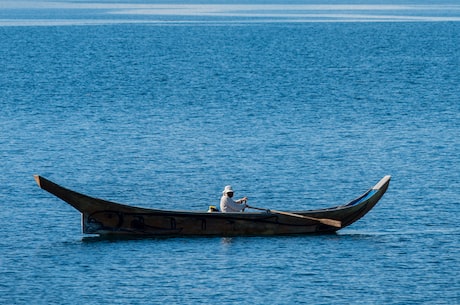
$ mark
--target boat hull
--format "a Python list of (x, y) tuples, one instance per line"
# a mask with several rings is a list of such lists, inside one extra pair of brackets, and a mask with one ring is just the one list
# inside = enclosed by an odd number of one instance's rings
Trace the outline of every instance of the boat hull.
[[(307, 217), (311, 219), (267, 211), (261, 212), (248, 212), (230, 213), (208, 212), (172, 211), (141, 208), (108, 201), (92, 197), (70, 190), (40, 176), (35, 176), (36, 181), (40, 187), (71, 205), (82, 214), (82, 223), (83, 233), (116, 236), (128, 235), (147, 236), (260, 236), (323, 233), (332, 233), (355, 222), (371, 210), (381, 198), (389, 186), (390, 176), (385, 176), (375, 186), (359, 197), (346, 204), (325, 209), (301, 211), (290, 211), (289, 213)], [(317, 219), (328, 219), (340, 221), (342, 224), (340, 228), (322, 223)]]

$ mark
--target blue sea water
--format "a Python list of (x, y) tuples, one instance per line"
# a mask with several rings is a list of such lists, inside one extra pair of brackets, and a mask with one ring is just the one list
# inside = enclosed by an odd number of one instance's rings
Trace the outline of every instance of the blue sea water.
[[(105, 1), (96, 2), (48, 1), (0, 1), (0, 154), (2, 162), (0, 201), (0, 304), (452, 304), (460, 304), (460, 239), (459, 219), (460, 159), (460, 8), (459, 4), (419, 1), (358, 4), (335, 1), (322, 5), (299, 1), (287, 4), (203, 2), (176, 3)], [(31, 175), (38, 174), (86, 194), (128, 204), (159, 209), (202, 210), (217, 204), (224, 185), (232, 184), (238, 196), (246, 195), (254, 206), (285, 210), (322, 208), (348, 202), (388, 174), (392, 175), (391, 187), (378, 205), (365, 218), (333, 235), (281, 237), (190, 238), (107, 240), (81, 234), (79, 213), (37, 187)]]

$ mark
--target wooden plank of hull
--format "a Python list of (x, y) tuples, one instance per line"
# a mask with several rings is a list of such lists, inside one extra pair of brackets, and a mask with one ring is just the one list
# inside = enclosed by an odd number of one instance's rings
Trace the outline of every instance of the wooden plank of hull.
[(227, 236), (244, 235), (268, 235), (312, 233), (318, 231), (318, 223), (310, 220), (296, 219), (280, 215), (269, 213), (244, 213), (245, 216), (225, 213), (168, 214), (162, 213), (119, 213), (111, 211), (102, 211), (89, 214), (83, 213), (83, 231), (86, 233), (109, 234), (131, 234), (154, 235), (223, 235)]
[[(67, 189), (40, 176), (35, 176), (36, 181), (40, 187), (68, 203), (82, 213), (82, 225), (84, 233), (106, 235), (173, 236), (222, 236), (271, 235), (302, 234), (336, 232), (339, 228), (322, 224), (317, 221), (268, 212), (222, 213), (195, 212), (185, 211), (169, 211), (141, 208), (112, 202), (92, 197)], [(359, 197), (347, 204), (326, 209), (289, 212), (316, 218), (326, 218), (342, 221), (342, 227), (347, 226), (358, 220), (373, 208), (388, 188), (391, 176), (385, 176), (371, 189)]]

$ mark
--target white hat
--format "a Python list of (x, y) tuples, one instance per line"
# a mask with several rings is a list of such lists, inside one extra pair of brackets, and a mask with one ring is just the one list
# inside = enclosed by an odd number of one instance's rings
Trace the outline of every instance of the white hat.
[(226, 185), (228, 186), (225, 186), (223, 193), (224, 194), (226, 194), (230, 192), (234, 192), (231, 185)]

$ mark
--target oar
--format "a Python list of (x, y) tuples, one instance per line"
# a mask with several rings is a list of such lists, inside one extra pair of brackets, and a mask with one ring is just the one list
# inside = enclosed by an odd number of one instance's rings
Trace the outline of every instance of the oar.
[(249, 206), (246, 207), (248, 208), (265, 211), (274, 213), (288, 216), (295, 217), (317, 221), (324, 224), (335, 227), (340, 228), (342, 227), (341, 221), (333, 220), (334, 219), (321, 218), (317, 218), (293, 213), (280, 211), (269, 209), (260, 208)]

